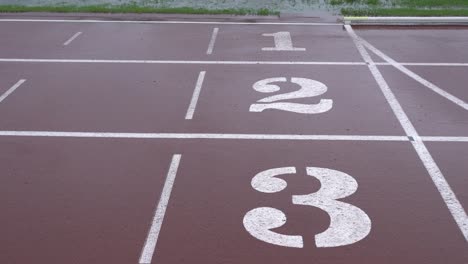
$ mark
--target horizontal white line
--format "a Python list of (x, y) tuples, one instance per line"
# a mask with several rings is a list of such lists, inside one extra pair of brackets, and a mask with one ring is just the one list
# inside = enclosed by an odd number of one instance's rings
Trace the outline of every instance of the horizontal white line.
[[(367, 64), (364, 62), (341, 62), (319, 61), (223, 61), (201, 60), (203, 61), (195, 60), (123, 60), (101, 59), (33, 59), (11, 58), (0, 58), (0, 62), (16, 62), (37, 63), (35, 62), (44, 63), (87, 63), (132, 64), (182, 64), (223, 65), (297, 65), (315, 65), (360, 66)], [(406, 62), (398, 64), (408, 66), (449, 66), (468, 67), (468, 63), (423, 63)], [(376, 62), (373, 64), (380, 66), (391, 66), (391, 64), (387, 62)]]
[[(411, 141), (407, 136), (390, 136), (368, 135), (305, 135), (283, 134), (243, 134), (221, 133), (131, 133), (109, 132), (76, 132), (54, 131), (0, 131), (0, 136), (35, 137), (60, 137), (83, 138), (112, 138), (157, 139), (227, 139), (250, 140), (300, 140), (335, 141)], [(435, 142), (468, 142), (468, 137), (423, 136), (419, 138), (424, 141)]]
[(363, 62), (324, 62), (314, 61), (310, 62), (302, 61), (202, 61), (180, 60), (116, 60), (94, 59), (29, 59), (7, 58), (0, 58), (0, 62), (10, 62), (53, 63), (98, 63), (121, 64), (203, 64), (207, 65), (212, 64), (218, 65), (222, 64), (231, 65), (367, 65)]
[[(463, 67), (468, 67), (468, 63), (427, 63), (421, 62), (423, 63), (415, 62), (399, 62), (400, 65), (409, 66), (439, 66), (443, 67), (444, 66)], [(376, 62), (373, 64), (380, 66), (391, 66), (393, 65), (387, 62)]]
[(130, 138), (153, 139), (246, 139), (269, 140), (324, 140), (363, 141), (409, 141), (408, 137), (404, 136), (379, 136), (357, 135), (299, 135), (277, 134), (234, 134), (212, 133), (127, 133), (105, 132), (73, 132), (51, 131), (0, 131), (0, 136), (18, 136), (41, 137), (68, 137), (91, 138)]
[(468, 17), (457, 17), (451, 16), (453, 17), (447, 16), (443, 16), (445, 17), (345, 17), (346, 20), (359, 20), (380, 21), (385, 21), (389, 20), (398, 21), (404, 20), (405, 21), (468, 21)]
[(342, 23), (312, 23), (290, 22), (237, 22), (215, 21), (135, 21), (103, 20), (67, 20), (35, 19), (0, 19), (0, 22), (42, 22), (65, 23), (116, 23), (139, 24), (212, 24), (235, 25), (279, 25), (302, 26), (342, 26)]
[(420, 138), (424, 141), (431, 142), (468, 142), (468, 137), (441, 137), (431, 136), (427, 136), (426, 137), (422, 137)]

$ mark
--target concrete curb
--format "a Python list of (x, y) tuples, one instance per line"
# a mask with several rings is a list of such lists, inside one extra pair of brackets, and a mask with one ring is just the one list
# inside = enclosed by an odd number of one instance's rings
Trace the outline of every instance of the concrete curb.
[(401, 26), (430, 26), (439, 25), (462, 26), (468, 26), (468, 17), (344, 17), (345, 24), (356, 25), (375, 25), (386, 26), (390, 25)]

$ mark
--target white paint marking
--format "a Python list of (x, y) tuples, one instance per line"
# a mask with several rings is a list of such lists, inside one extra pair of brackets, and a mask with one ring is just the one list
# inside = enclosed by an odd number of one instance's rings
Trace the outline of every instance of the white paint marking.
[(327, 212), (330, 218), (330, 225), (326, 230), (319, 234), (315, 235), (316, 247), (338, 247), (353, 244), (363, 239), (370, 233), (372, 224), (368, 215), (361, 209), (355, 206), (338, 200), (349, 196), (356, 192), (358, 188), (358, 182), (351, 176), (343, 172), (327, 168), (311, 167), (307, 167), (307, 175), (317, 178), (321, 184), (320, 189), (314, 193), (303, 195), (293, 195), (292, 200), (294, 204), (317, 207)]
[(277, 209), (269, 207), (262, 207), (253, 209), (246, 213), (243, 219), (243, 224), (246, 230), (254, 237), (262, 241), (275, 245), (287, 247), (298, 248), (303, 248), (303, 241), (302, 236), (294, 235), (286, 235), (277, 233), (271, 230), (282, 226), (286, 223), (287, 219), (285, 214), (281, 211)]
[(4, 93), (0, 96), (0, 103), (4, 100), (19, 87), (26, 81), (25, 79), (21, 79)]
[(80, 138), (116, 138), (139, 139), (222, 139), (245, 140), (311, 140), (334, 141), (401, 141), (399, 142), (409, 141), (408, 137), (404, 136), (378, 136), (356, 135), (299, 135), (277, 134), (233, 134), (211, 133), (129, 133), (107, 132), (72, 132), (50, 131), (0, 131), (0, 136), (35, 137), (57, 137)]
[(208, 48), (206, 53), (209, 55), (211, 55), (213, 52), (214, 47), (217, 36), (219, 29), (220, 28), (214, 28), (213, 31), (209, 44)]
[[(409, 66), (425, 66), (444, 67), (468, 67), (468, 63), (427, 63), (421, 62), (423, 63), (415, 62), (399, 62), (400, 65)], [(389, 66), (393, 66), (393, 65), (387, 62), (375, 62), (376, 65)]]
[(204, 79), (206, 73), (205, 71), (201, 71), (199, 74), (197, 81), (192, 97), (191, 101), (186, 114), (185, 119), (192, 119), (195, 111), (200, 94), (202, 87)]
[[(340, 171), (325, 168), (311, 167), (306, 167), (307, 175), (317, 178), (321, 184), (321, 188), (314, 193), (303, 195), (292, 195), (292, 204), (310, 206), (320, 208), (329, 214), (330, 218), (330, 225), (325, 231), (315, 236), (316, 247), (336, 247), (348, 245), (355, 243), (363, 239), (370, 233), (371, 227), (371, 220), (365, 212), (356, 206), (336, 200), (348, 197), (357, 191), (358, 187), (358, 183), (352, 176)], [(281, 234), (270, 230), (283, 226), (287, 219), (285, 214), (277, 209), (269, 207), (261, 207), (248, 211), (244, 217), (243, 223), (245, 228), (251, 235), (260, 240), (272, 244), (286, 247), (303, 248), (302, 237)], [(251, 182), (252, 187), (259, 192), (268, 193), (275, 193), (284, 190), (287, 186), (287, 182), (280, 178), (276, 178), (276, 176), (296, 173), (296, 167), (281, 167), (263, 171), (255, 175)]]
[[(304, 114), (318, 114), (326, 112), (332, 109), (333, 104), (333, 100), (329, 99), (320, 99), (319, 103), (315, 104), (309, 104), (285, 102), (277, 102), (283, 100), (310, 98), (324, 94), (328, 89), (326, 85), (320, 82), (311, 79), (292, 77), (291, 82), (300, 86), (300, 88), (296, 91), (274, 95), (258, 100), (257, 103), (252, 104), (249, 109), (250, 112), (261, 112), (268, 109), (273, 109)], [(284, 77), (276, 77), (261, 80), (256, 82), (253, 86), (253, 89), (262, 93), (272, 93), (277, 92), (282, 88), (274, 83), (279, 82), (285, 82), (288, 80)]]
[(441, 137), (429, 136), (423, 137), (425, 136), (421, 137), (420, 137), (422, 141), (435, 142), (468, 142), (468, 137)]
[(431, 178), (434, 183), (457, 224), (465, 238), (468, 242), (468, 217), (463, 207), (459, 201), (426, 147), (416, 130), (412, 124), (383, 77), (366, 50), (365, 49), (361, 38), (357, 36), (351, 26), (345, 25), (347, 31), (353, 40), (358, 50), (366, 62), (369, 63), (368, 67), (376, 80), (381, 90), (397, 118), (408, 136), (412, 136), (414, 140), (412, 144)]
[(190, 64), (221, 65), (331, 65), (344, 66), (367, 65), (362, 62), (324, 62), (290, 61), (196, 61), (174, 60), (113, 60), (91, 59), (31, 59), (9, 58), (0, 58), (0, 62), (8, 62), (47, 63), (97, 63), (120, 64)]
[(463, 108), (468, 111), (468, 103), (467, 103), (453, 95), (440, 88), (434, 84), (423, 78), (407, 68), (401, 64), (397, 62), (382, 52), (365, 40), (361, 38), (356, 36), (363, 45), (374, 53), (381, 58), (389, 63), (394, 67), (405, 74), (421, 84), (425, 86), (441, 96)]
[(174, 184), (177, 172), (181, 158), (180, 154), (173, 155), (169, 170), (168, 171), (166, 179), (155, 213), (149, 232), (139, 260), (139, 264), (150, 264), (155, 250), (158, 238), (164, 218), (173, 186)]
[(129, 21), (107, 20), (67, 20), (35, 19), (0, 19), (0, 22), (39, 22), (62, 23), (117, 23), (140, 24), (209, 24), (238, 25), (280, 25), (303, 26), (342, 26), (342, 23), (305, 23), (283, 22), (233, 22), (211, 21)]
[(65, 46), (67, 46), (80, 35), (82, 34), (82, 32), (78, 32), (76, 33), (70, 38), (65, 42), (62, 44)]
[(283, 32), (270, 33), (262, 34), (262, 36), (269, 37), (273, 37), (274, 39), (275, 47), (268, 47), (262, 48), (262, 51), (304, 51), (307, 49), (303, 48), (297, 48), (293, 47), (292, 39), (290, 33), (290, 32), (285, 31)]
[(267, 193), (275, 193), (281, 191), (287, 187), (287, 182), (280, 178), (276, 178), (275, 176), (287, 174), (296, 174), (296, 167), (281, 167), (279, 168), (275, 168), (266, 170), (259, 173), (254, 176), (251, 182), (251, 186), (256, 190), (260, 192)]

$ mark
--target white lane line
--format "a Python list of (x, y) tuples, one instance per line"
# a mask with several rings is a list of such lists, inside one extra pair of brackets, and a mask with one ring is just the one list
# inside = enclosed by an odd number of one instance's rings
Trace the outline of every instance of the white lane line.
[(151, 226), (144, 246), (139, 260), (139, 264), (150, 264), (155, 250), (158, 238), (164, 218), (173, 186), (174, 184), (178, 168), (180, 163), (181, 156), (182, 155), (178, 154), (173, 155), (169, 170), (168, 171), (165, 183), (157, 206)]
[(215, 42), (218, 34), (219, 28), (214, 28), (212, 34), (209, 44), (206, 54), (209, 55), (211, 55), (213, 52)]
[(319, 23), (281, 22), (240, 22), (206, 21), (129, 21), (107, 20), (75, 20), (71, 19), (69, 20), (65, 20), (37, 19), (0, 19), (0, 22), (41, 22), (64, 23), (118, 23), (141, 24), (209, 24), (238, 25), (279, 25), (302, 26), (342, 26), (342, 23)]
[[(80, 138), (116, 138), (139, 139), (227, 139), (250, 140), (282, 140), (315, 141), (378, 141), (409, 141), (408, 136), (382, 136), (352, 135), (304, 135), (282, 134), (245, 134), (201, 133), (130, 133), (108, 132), (73, 132), (51, 131), (0, 131), (0, 136), (29, 137), (57, 137)], [(431, 142), (468, 142), (468, 137), (455, 137), (433, 136), (422, 136), (420, 140)]]
[(65, 46), (67, 46), (80, 35), (82, 34), (82, 32), (78, 32), (76, 33), (65, 42), (62, 44)]
[(357, 135), (302, 135), (280, 134), (235, 134), (213, 133), (129, 133), (107, 132), (74, 132), (52, 131), (0, 131), (0, 136), (31, 137), (56, 137), (79, 138), (113, 138), (146, 139), (225, 139), (248, 140), (304, 140), (357, 141), (409, 141), (408, 137), (404, 136), (379, 136)]
[(194, 91), (186, 114), (185, 119), (192, 119), (196, 108), (199, 97), (202, 87), (204, 79), (206, 73), (205, 71), (201, 71), (199, 74)]
[(367, 48), (384, 60), (400, 71), (404, 73), (416, 81), (430, 89), (441, 96), (463, 108), (468, 111), (468, 103), (467, 103), (453, 95), (440, 88), (434, 84), (423, 78), (388, 56), (376, 48), (368, 42), (362, 38), (358, 37), (361, 43)]
[[(400, 65), (407, 66), (425, 66), (444, 67), (468, 67), (468, 63), (433, 63), (415, 62), (399, 62)], [(389, 66), (394, 66), (390, 63), (386, 62), (375, 62), (376, 65)]]
[(433, 142), (468, 142), (468, 137), (446, 137), (428, 136), (424, 136), (420, 137), (422, 141)]
[(357, 36), (350, 25), (344, 25), (364, 60), (369, 64), (368, 66), (371, 72), (394, 113), (408, 136), (412, 136), (415, 140), (411, 142), (418, 155), (445, 203), (465, 238), (468, 242), (468, 217), (464, 209), (439, 168), (412, 124), (398, 101), (370, 56), (365, 49), (361, 39)]
[(183, 64), (222, 65), (329, 65), (344, 66), (367, 65), (363, 62), (331, 62), (309, 61), (202, 61), (180, 60), (114, 60), (92, 59), (31, 59), (9, 58), (0, 58), (0, 62), (10, 62), (51, 63), (97, 63), (120, 64)]
[(19, 81), (10, 88), (4, 93), (0, 96), (0, 103), (4, 100), (19, 87), (27, 80), (25, 79), (20, 79)]

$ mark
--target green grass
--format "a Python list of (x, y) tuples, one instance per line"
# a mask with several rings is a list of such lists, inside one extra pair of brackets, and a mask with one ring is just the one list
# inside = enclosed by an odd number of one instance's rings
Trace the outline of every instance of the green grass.
[(399, 0), (394, 2), (397, 4), (401, 6), (410, 7), (443, 7), (447, 8), (448, 7), (468, 7), (468, 0)]
[(218, 14), (241, 15), (258, 15), (262, 16), (273, 15), (277, 15), (280, 13), (266, 9), (247, 9), (243, 8), (235, 9), (217, 9), (195, 8), (188, 7), (170, 8), (161, 8), (145, 6), (141, 6), (134, 4), (129, 4), (127, 5), (99, 5), (77, 6), (70, 5), (48, 6), (32, 6), (10, 5), (0, 5), (0, 12), (6, 13), (29, 12), (46, 12), (69, 13), (151, 13), (174, 14)]
[(341, 11), (342, 15), (347, 16), (400, 16), (404, 17), (413, 16), (422, 16), (420, 17), (429, 16), (468, 16), (468, 9), (429, 9), (407, 8), (370, 8), (366, 9), (356, 8), (342, 8)]
[(376, 5), (380, 4), (380, 1), (378, 0), (329, 0), (329, 4), (334, 5), (351, 4), (363, 4), (372, 5)]

